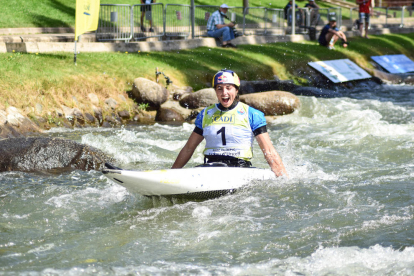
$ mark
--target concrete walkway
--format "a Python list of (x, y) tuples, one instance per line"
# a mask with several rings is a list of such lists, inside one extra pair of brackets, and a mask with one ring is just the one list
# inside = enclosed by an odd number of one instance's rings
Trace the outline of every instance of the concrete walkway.
[[(14, 52), (35, 53), (74, 52), (74, 30), (71, 28), (20, 28), (16, 29), (0, 29), (0, 53)], [(171, 51), (175, 51), (185, 49), (191, 49), (199, 47), (218, 47), (215, 38), (204, 38), (173, 40), (167, 40), (149, 39), (153, 41), (129, 42), (131, 43), (117, 42), (96, 42), (95, 33), (90, 33), (82, 35), (77, 45), (77, 52), (130, 52)], [(284, 42), (297, 42), (310, 39), (308, 35), (273, 35), (259, 36), (252, 35), (250, 36), (242, 36), (235, 39), (233, 44), (240, 45), (248, 45)], [(382, 28), (378, 26), (369, 31), (369, 34), (376, 35), (394, 33), (414, 33), (414, 27), (398, 28)], [(358, 31), (347, 30), (345, 33), (347, 37), (360, 36)]]

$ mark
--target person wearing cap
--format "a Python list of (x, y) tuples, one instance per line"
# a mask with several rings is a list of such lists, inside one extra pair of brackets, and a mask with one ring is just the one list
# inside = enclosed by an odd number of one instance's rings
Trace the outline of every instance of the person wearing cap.
[[(372, 6), (372, 1), (370, 0), (356, 0), (356, 2), (359, 6), (359, 29), (361, 37), (369, 38), (368, 37), (368, 31)], [(363, 27), (365, 21), (365, 36), (363, 36)]]
[(240, 86), (240, 80), (236, 73), (230, 70), (221, 70), (215, 74), (212, 83), (218, 99), (218, 103), (205, 108), (198, 115), (195, 121), (195, 127), (187, 142), (176, 159), (172, 167), (173, 169), (184, 167), (190, 159), (198, 145), (206, 138), (206, 143), (204, 151), (204, 163), (209, 163), (220, 162), (232, 167), (249, 167), (252, 165), (250, 161), (253, 156), (253, 140), (256, 139), (269, 165), (276, 176), (288, 175), (279, 155), (273, 146), (266, 128), (266, 120), (263, 113), (243, 103), (239, 102), (238, 97), (238, 93)]
[(229, 41), (233, 40), (235, 38), (234, 31), (235, 24), (233, 22), (225, 23), (223, 18), (227, 18), (226, 14), (229, 8), (227, 4), (222, 4), (218, 10), (212, 13), (207, 22), (207, 32), (208, 36), (218, 38), (223, 37), (222, 47), (229, 47), (236, 48), (236, 46)]
[(321, 46), (326, 46), (330, 50), (334, 49), (334, 46), (337, 40), (340, 39), (342, 40), (342, 44), (344, 48), (348, 47), (349, 42), (348, 44), (345, 34), (336, 27), (337, 23), (336, 22), (336, 17), (335, 15), (331, 15), (328, 24), (324, 26), (324, 27), (321, 31), (318, 41)]

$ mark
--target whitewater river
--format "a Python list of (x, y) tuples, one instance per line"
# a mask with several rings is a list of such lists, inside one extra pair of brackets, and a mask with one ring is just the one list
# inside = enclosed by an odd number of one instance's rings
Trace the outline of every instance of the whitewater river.
[[(290, 179), (251, 183), (246, 190), (216, 199), (195, 202), (183, 200), (152, 199), (133, 194), (107, 179), (98, 171), (76, 171), (59, 175), (14, 172), (0, 173), (0, 275), (252, 275), (414, 275), (414, 92), (412, 87), (385, 86), (380, 89), (359, 89), (340, 98), (326, 99), (310, 97), (300, 97), (302, 108), (296, 112), (269, 122), (269, 133), (289, 172)], [(120, 167), (131, 169), (158, 169), (170, 167), (179, 151), (192, 131), (194, 125), (171, 126), (158, 124), (150, 126), (130, 126), (112, 129), (51, 130), (43, 135), (67, 138), (99, 148), (116, 158)], [(256, 144), (253, 165), (266, 169), (267, 164)], [(200, 146), (188, 166), (202, 163), (202, 149)]]

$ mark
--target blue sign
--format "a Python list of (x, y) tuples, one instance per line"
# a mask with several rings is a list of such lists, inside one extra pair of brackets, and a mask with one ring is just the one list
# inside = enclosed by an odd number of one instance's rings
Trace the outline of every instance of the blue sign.
[(414, 72), (414, 62), (407, 57), (407, 56), (401, 54), (399, 55), (394, 55), (374, 56), (370, 57), (377, 63), (390, 73), (403, 73)]

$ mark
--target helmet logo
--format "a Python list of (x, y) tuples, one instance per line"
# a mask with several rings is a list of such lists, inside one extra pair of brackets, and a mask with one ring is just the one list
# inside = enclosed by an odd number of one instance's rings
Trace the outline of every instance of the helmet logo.
[(223, 75), (219, 76), (217, 79), (217, 83), (226, 83), (228, 80), (227, 76)]

